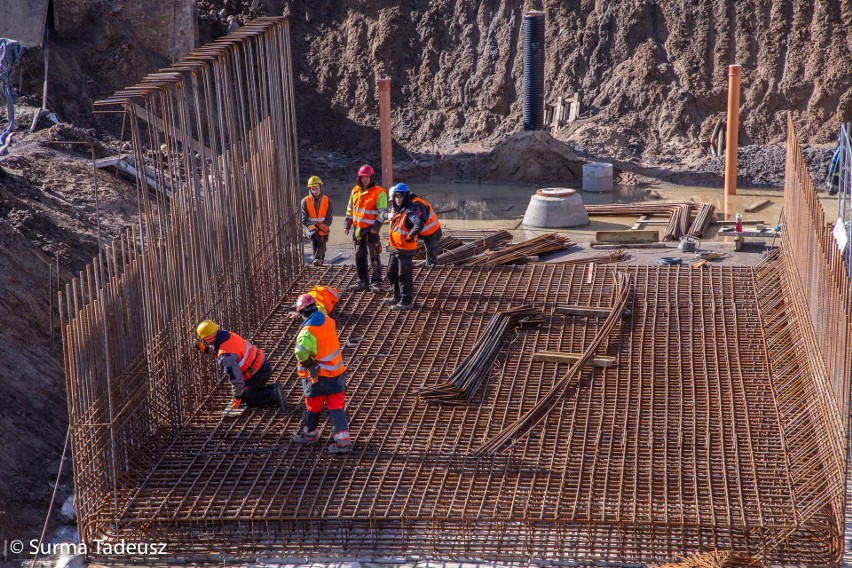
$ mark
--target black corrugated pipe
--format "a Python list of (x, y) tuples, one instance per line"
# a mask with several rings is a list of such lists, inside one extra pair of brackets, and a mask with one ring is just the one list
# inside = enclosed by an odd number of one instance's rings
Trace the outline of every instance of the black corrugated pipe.
[(543, 128), (544, 116), (544, 12), (538, 11), (527, 11), (524, 16), (524, 68), (523, 85), (524, 105), (523, 110), (524, 130), (539, 130)]

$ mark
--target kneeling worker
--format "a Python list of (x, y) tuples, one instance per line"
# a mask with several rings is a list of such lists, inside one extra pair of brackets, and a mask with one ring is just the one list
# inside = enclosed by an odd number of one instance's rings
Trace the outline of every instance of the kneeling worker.
[(272, 373), (272, 369), (262, 350), (252, 344), (235, 333), (222, 329), (213, 321), (204, 320), (197, 326), (198, 346), (200, 352), (216, 356), (218, 365), (231, 383), (233, 390), (233, 400), (226, 409), (226, 415), (240, 415), (246, 406), (252, 407), (276, 404), (285, 409), (285, 398), (281, 385), (276, 381), (268, 385)]
[(328, 407), (334, 442), (328, 449), (332, 453), (349, 453), (352, 447), (347, 416), (344, 410), (346, 368), (342, 357), (334, 320), (323, 314), (318, 308), (315, 300), (310, 294), (304, 294), (298, 297), (296, 305), (297, 312), (305, 320), (297, 336), (294, 353), (298, 362), (296, 375), (301, 376), (307, 410), (303, 413), (303, 431), (293, 436), (292, 440), (297, 443), (312, 444), (318, 442), (319, 438), (318, 426), (321, 412), (324, 405)]

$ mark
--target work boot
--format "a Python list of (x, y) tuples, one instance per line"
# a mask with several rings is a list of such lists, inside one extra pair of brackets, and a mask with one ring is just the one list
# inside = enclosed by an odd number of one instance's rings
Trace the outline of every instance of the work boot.
[(334, 434), (334, 443), (328, 447), (328, 451), (333, 454), (337, 454), (348, 453), (352, 451), (352, 444), (349, 432), (348, 430), (340, 432)]
[(286, 408), (286, 399), (281, 384), (276, 380), (273, 387), (274, 389), (274, 396), (276, 401), (282, 410)]
[(364, 291), (368, 289), (369, 285), (365, 282), (360, 281), (355, 284), (349, 286), (348, 290), (354, 292)]
[(394, 297), (388, 297), (383, 300), (384, 305), (394, 305), (400, 302), (400, 298)]
[(374, 293), (379, 294), (384, 292), (380, 283), (372, 283), (370, 286), (370, 290)]
[(319, 258), (314, 258), (312, 261), (312, 265), (317, 267), (322, 266), (323, 261)]
[(318, 430), (308, 431), (304, 428), (303, 431), (297, 434), (292, 437), (292, 442), (302, 444), (312, 444), (316, 443), (319, 439)]
[(402, 301), (401, 301), (394, 306), (390, 309), (399, 311), (402, 310), (409, 310), (413, 308), (413, 302), (406, 303)]

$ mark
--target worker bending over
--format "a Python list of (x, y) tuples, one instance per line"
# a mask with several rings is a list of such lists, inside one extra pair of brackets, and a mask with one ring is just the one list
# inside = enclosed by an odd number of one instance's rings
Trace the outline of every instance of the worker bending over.
[(303, 198), (301, 202), (301, 220), (303, 227), (304, 236), (311, 241), (312, 249), (312, 265), (321, 266), (324, 261), (329, 235), (330, 226), (333, 220), (333, 209), (329, 198), (323, 192), (323, 181), (317, 176), (311, 176), (308, 181), (309, 195)]
[(385, 304), (393, 304), (392, 309), (397, 310), (407, 310), (413, 308), (413, 259), (417, 250), (417, 238), (424, 226), (423, 220), (410, 197), (410, 190), (406, 184), (400, 183), (392, 187), (393, 203), (392, 208), (388, 214), (390, 221), (390, 231), (389, 242), (391, 255), (388, 266), (388, 279), (392, 286), (393, 296), (386, 299)]
[(197, 327), (196, 332), (199, 339), (197, 346), (201, 352), (216, 356), (218, 365), (231, 383), (233, 390), (233, 399), (226, 409), (226, 413), (240, 414), (246, 406), (252, 407), (278, 404), (281, 408), (285, 408), (285, 397), (281, 386), (276, 380), (268, 385), (272, 372), (272, 368), (262, 350), (233, 332), (221, 328), (212, 320), (204, 320)]
[[(361, 291), (369, 289), (375, 293), (382, 293), (381, 282), (382, 278), (380, 230), (382, 223), (381, 215), (388, 210), (388, 197), (385, 189), (375, 184), (373, 168), (365, 164), (358, 170), (358, 179), (350, 195), (344, 227), (344, 233), (348, 236), (351, 230), (355, 249), (355, 259), (359, 282), (349, 287), (351, 291)], [(368, 274), (367, 257), (373, 273)]]
[(301, 432), (293, 436), (292, 440), (297, 443), (312, 444), (319, 441), (318, 425), (323, 405), (327, 406), (333, 434), (334, 443), (328, 448), (331, 453), (348, 453), (352, 448), (347, 416), (344, 410), (346, 368), (343, 361), (334, 320), (323, 314), (318, 308), (315, 300), (310, 294), (302, 294), (297, 300), (296, 307), (298, 313), (304, 321), (297, 336), (294, 353), (297, 360), (297, 375), (301, 378), (307, 408), (303, 415), (303, 428)]
[[(307, 291), (306, 293), (314, 298), (317, 305), (318, 310), (325, 315), (335, 317), (333, 311), (339, 300), (339, 291), (333, 287), (317, 284)], [(298, 319), (299, 315), (294, 304), (290, 309), (288, 316), (292, 319)]]

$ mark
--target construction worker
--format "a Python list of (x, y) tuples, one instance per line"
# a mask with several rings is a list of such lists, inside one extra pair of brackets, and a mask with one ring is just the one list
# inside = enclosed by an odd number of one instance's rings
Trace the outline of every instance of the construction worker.
[(426, 258), (425, 265), (429, 266), (437, 264), (438, 249), (438, 245), (442, 235), (442, 230), (437, 215), (431, 205), (422, 198), (413, 193), (409, 193), (411, 198), (423, 220), (424, 225), (419, 237), (423, 240), (426, 251)]
[[(358, 171), (358, 179), (350, 195), (344, 228), (344, 233), (348, 236), (351, 230), (356, 253), (355, 254), (358, 282), (350, 287), (350, 291), (361, 291), (369, 289), (375, 293), (382, 293), (381, 281), (382, 277), (380, 232), (383, 214), (387, 212), (388, 202), (387, 191), (374, 183), (374, 169), (365, 163)], [(372, 274), (368, 275), (367, 262), (368, 256)]]
[(317, 176), (311, 176), (307, 183), (309, 194), (301, 200), (301, 214), (304, 236), (311, 241), (313, 254), (311, 263), (315, 266), (321, 266), (324, 261), (329, 233), (329, 228), (333, 221), (332, 206), (329, 198), (323, 192), (323, 181)]
[(307, 444), (316, 443), (319, 439), (318, 425), (323, 405), (327, 406), (332, 429), (334, 442), (328, 448), (331, 453), (348, 453), (352, 448), (347, 416), (344, 410), (346, 368), (342, 357), (334, 320), (320, 312), (313, 296), (303, 293), (297, 300), (295, 308), (304, 321), (297, 336), (294, 353), (297, 360), (297, 375), (301, 378), (307, 408), (303, 415), (303, 427), (301, 432), (293, 436), (293, 442)]
[(400, 183), (392, 187), (393, 202), (392, 209), (387, 215), (390, 220), (390, 232), (389, 241), (391, 254), (388, 266), (388, 279), (392, 286), (393, 296), (386, 299), (385, 304), (393, 304), (392, 309), (397, 310), (407, 310), (413, 308), (413, 259), (417, 250), (417, 238), (424, 226), (423, 220), (410, 196), (410, 190), (406, 184)]
[(233, 399), (226, 409), (226, 413), (240, 414), (246, 406), (251, 407), (278, 404), (281, 408), (285, 408), (285, 398), (281, 385), (276, 381), (268, 384), (273, 370), (262, 350), (235, 333), (221, 328), (212, 320), (204, 320), (197, 327), (196, 331), (198, 338), (197, 347), (203, 353), (216, 356), (218, 365), (231, 383), (233, 390)]
[[(306, 293), (314, 298), (317, 305), (318, 310), (327, 316), (331, 316), (335, 307), (339, 300), (339, 292), (336, 288), (323, 286), (318, 284), (309, 289)], [(290, 308), (289, 318), (294, 319), (299, 317), (295, 305)]]

